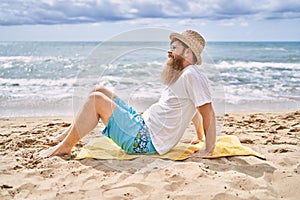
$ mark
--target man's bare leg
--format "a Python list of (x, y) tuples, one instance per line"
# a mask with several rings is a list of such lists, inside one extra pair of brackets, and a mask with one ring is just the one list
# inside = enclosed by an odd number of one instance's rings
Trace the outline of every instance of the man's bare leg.
[(48, 149), (41, 151), (36, 157), (49, 157), (57, 155), (62, 155), (71, 154), (72, 149), (79, 141), (83, 137), (96, 127), (100, 118), (101, 118), (103, 122), (107, 125), (108, 121), (116, 107), (116, 105), (113, 100), (101, 92), (92, 92), (83, 106), (77, 117), (75, 121), (71, 126), (70, 130), (66, 137), (57, 145)]
[[(68, 128), (58, 135), (54, 137), (47, 137), (46, 140), (50, 143), (57, 143), (63, 141), (68, 134), (70, 133), (72, 126), (69, 126)], [(100, 92), (107, 96), (109, 98), (113, 101), (115, 101), (117, 97), (116, 96), (116, 95), (106, 88), (104, 86), (100, 85), (96, 85), (94, 89), (93, 89), (91, 93), (96, 92)]]

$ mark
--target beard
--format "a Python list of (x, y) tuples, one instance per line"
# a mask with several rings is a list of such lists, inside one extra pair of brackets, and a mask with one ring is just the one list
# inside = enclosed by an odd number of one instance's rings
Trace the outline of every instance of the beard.
[(182, 73), (183, 68), (184, 70), (183, 63), (184, 59), (182, 56), (178, 55), (173, 55), (172, 53), (168, 53), (168, 58), (169, 58), (165, 65), (165, 67), (161, 75), (163, 83), (167, 85), (170, 85), (177, 81), (177, 80), (180, 76)]

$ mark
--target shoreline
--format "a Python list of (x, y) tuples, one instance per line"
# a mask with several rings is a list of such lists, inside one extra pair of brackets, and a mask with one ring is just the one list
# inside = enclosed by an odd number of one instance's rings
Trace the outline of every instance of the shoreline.
[[(240, 140), (242, 144), (266, 156), (266, 160), (262, 160), (252, 156), (239, 156), (210, 159), (190, 158), (184, 161), (174, 161), (145, 157), (127, 161), (85, 159), (81, 160), (74, 160), (74, 156), (80, 151), (81, 147), (94, 137), (100, 137), (102, 128), (100, 125), (73, 148), (72, 156), (66, 157), (56, 157), (39, 160), (32, 159), (32, 154), (40, 150), (54, 145), (46, 142), (45, 137), (57, 134), (69, 126), (74, 117), (70, 116), (41, 116), (0, 118), (0, 199), (67, 199), (71, 198), (78, 199), (158, 199), (193, 199), (197, 198), (208, 199), (299, 199), (300, 175), (300, 110), (296, 111), (254, 112), (243, 112), (225, 113), (222, 119), (223, 121), (222, 135), (236, 135)], [(187, 131), (194, 131), (192, 125)]]
[[(239, 115), (243, 114), (247, 115), (252, 114), (282, 114), (292, 112), (300, 112), (300, 108), (299, 110), (295, 109), (291, 110), (281, 110), (269, 111), (261, 110), (247, 111), (241, 110), (243, 111), (231, 111), (222, 113), (222, 115), (225, 115), (227, 114), (232, 115)], [(71, 115), (31, 115), (25, 116), (25, 115), (23, 116), (0, 116), (0, 119), (8, 119), (29, 118), (35, 119), (36, 118), (41, 118), (45, 119), (50, 118), (73, 118), (73, 116)], [(221, 116), (221, 114), (216, 113), (218, 114), (215, 115), (220, 116)]]

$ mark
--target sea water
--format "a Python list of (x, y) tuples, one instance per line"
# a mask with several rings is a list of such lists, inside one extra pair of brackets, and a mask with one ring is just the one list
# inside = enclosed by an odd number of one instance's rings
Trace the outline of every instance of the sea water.
[[(0, 117), (25, 116), (42, 116), (73, 115), (77, 112), (94, 85), (103, 84), (141, 112), (159, 99), (161, 92), (164, 88), (160, 76), (167, 58), (168, 42), (0, 42)], [(285, 110), (300, 110), (300, 42), (207, 42), (203, 56), (203, 65), (198, 67), (209, 79), (214, 106), (217, 113), (236, 112), (276, 111)]]

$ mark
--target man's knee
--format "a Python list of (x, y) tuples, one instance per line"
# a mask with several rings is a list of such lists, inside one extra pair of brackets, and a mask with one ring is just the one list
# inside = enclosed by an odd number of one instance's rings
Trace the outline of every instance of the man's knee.
[(92, 93), (97, 92), (101, 93), (105, 95), (109, 98), (113, 100), (114, 102), (117, 97), (116, 95), (104, 86), (100, 84), (101, 85), (97, 85), (95, 86), (93, 91), (92, 92)]
[(106, 93), (104, 92), (108, 90), (105, 88), (106, 87), (100, 84), (98, 85), (96, 85), (92, 91), (93, 92), (97, 92)]
[(90, 101), (97, 102), (101, 102), (107, 98), (107, 96), (101, 92), (97, 91), (92, 91), (94, 92), (90, 93), (89, 97), (88, 97)]
[(88, 102), (94, 106), (96, 112), (101, 118), (105, 124), (107, 124), (109, 119), (114, 111), (116, 107), (115, 103), (109, 98), (104, 94), (101, 92), (93, 92), (89, 95), (88, 100)]

